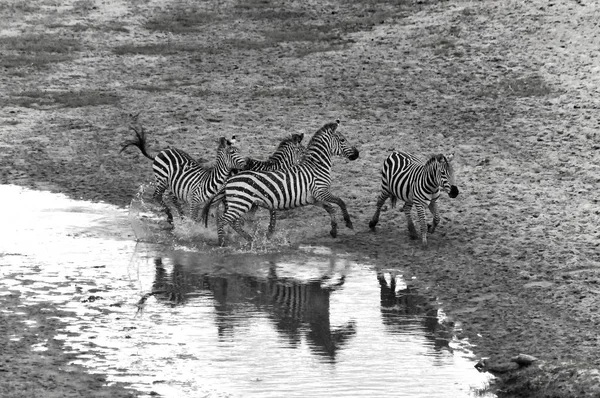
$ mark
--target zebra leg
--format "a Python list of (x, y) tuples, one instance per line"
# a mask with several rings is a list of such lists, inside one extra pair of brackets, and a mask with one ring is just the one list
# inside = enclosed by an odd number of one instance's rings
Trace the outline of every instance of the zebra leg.
[(379, 220), (381, 209), (386, 200), (391, 196), (387, 192), (383, 191), (385, 192), (381, 192), (378, 198), (375, 212), (370, 222), (369, 223), (369, 228), (373, 231), (375, 231), (375, 228)]
[(275, 227), (276, 221), (276, 214), (275, 210), (271, 209), (269, 209), (270, 215), (270, 222), (268, 227), (267, 238), (269, 238), (273, 235)]
[(331, 228), (330, 235), (334, 238), (338, 237), (337, 236), (337, 228), (336, 211), (335, 209), (330, 203), (326, 202), (318, 202), (314, 204), (322, 207), (329, 213), (331, 220)]
[(426, 246), (427, 244), (427, 224), (425, 214), (425, 207), (421, 204), (415, 204), (416, 207), (419, 220), (421, 236), (423, 245)]
[(405, 203), (402, 209), (406, 216), (407, 220), (409, 235), (411, 239), (417, 239), (418, 235), (411, 216), (412, 204), (406, 203)]
[(253, 237), (243, 229), (239, 219), (236, 220), (230, 223), (230, 224), (234, 230), (235, 231), (245, 239), (249, 243), (253, 242)]
[(436, 200), (432, 200), (429, 205), (429, 209), (433, 216), (433, 223), (430, 225), (428, 225), (428, 233), (434, 233), (435, 230), (440, 221), (440, 217), (438, 211), (437, 201)]
[(171, 194), (170, 197), (172, 202), (178, 213), (181, 218), (183, 218), (184, 214), (184, 212), (182, 206), (180, 202), (175, 196), (176, 195)]
[(184, 213), (181, 205), (174, 193), (171, 191), (166, 191), (164, 195), (163, 193), (163, 198), (166, 198), (165, 202), (167, 206), (170, 204), (174, 206), (178, 213), (179, 217), (183, 218), (184, 214)]
[(225, 223), (223, 219), (223, 215), (221, 214), (217, 214), (216, 216), (217, 220), (217, 224), (218, 244), (220, 246), (224, 246), (225, 242)]
[(242, 209), (236, 209), (236, 212), (232, 211), (230, 207), (226, 205), (225, 211), (223, 213), (218, 219), (218, 223), (219, 245), (223, 246), (225, 237), (224, 224), (227, 223), (240, 235), (246, 240), (250, 243), (253, 239), (251, 235), (242, 228), (241, 215), (246, 213), (250, 209), (251, 205), (246, 208)]
[(328, 202), (337, 204), (340, 208), (347, 228), (353, 229), (353, 225), (349, 215), (347, 209), (345, 202), (340, 198), (334, 195), (329, 192), (325, 192), (324, 194), (318, 195), (316, 197), (318, 201), (324, 202)]
[(192, 220), (193, 221), (197, 221), (198, 215), (200, 208), (200, 204), (197, 200), (193, 199), (192, 200), (190, 206), (190, 217)]
[(160, 182), (158, 181), (153, 195), (153, 199), (160, 205), (167, 216), (167, 221), (171, 224), (173, 224), (173, 216), (169, 208), (163, 199), (163, 194), (164, 194), (166, 190), (166, 186)]

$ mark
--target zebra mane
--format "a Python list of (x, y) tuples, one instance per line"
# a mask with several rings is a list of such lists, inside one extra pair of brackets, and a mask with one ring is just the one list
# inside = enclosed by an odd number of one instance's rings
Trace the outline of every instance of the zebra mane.
[(312, 144), (320, 140), (324, 135), (329, 134), (336, 131), (336, 130), (339, 125), (339, 120), (336, 120), (336, 122), (326, 124), (319, 129), (313, 136), (309, 142), (306, 148), (310, 148)]
[(435, 154), (430, 157), (425, 164), (426, 166), (431, 164), (435, 162), (449, 165), (449, 162), (445, 155), (441, 154)]
[[(276, 150), (276, 152), (284, 147), (286, 144), (295, 142), (298, 138), (296, 138), (300, 135), (296, 134), (290, 134), (290, 135), (284, 138), (279, 144)], [(301, 137), (300, 140), (301, 142)]]

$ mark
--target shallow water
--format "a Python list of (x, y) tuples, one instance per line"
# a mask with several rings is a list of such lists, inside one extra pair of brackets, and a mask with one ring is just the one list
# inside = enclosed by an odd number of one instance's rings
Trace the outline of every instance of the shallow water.
[[(398, 276), (376, 272), (375, 264), (357, 263), (351, 256), (321, 247), (286, 246), (276, 251), (272, 247), (246, 252), (218, 249), (197, 241), (215, 239), (213, 233), (179, 225), (173, 236), (145, 226), (154, 223), (151, 216), (133, 213), (133, 230), (126, 210), (107, 205), (69, 200), (63, 196), (0, 185), (0, 194), (9, 203), (0, 210), (4, 219), (0, 249), (0, 294), (19, 290), (25, 304), (48, 302), (73, 313), (65, 330), (58, 336), (68, 349), (78, 354), (76, 363), (89, 367), (90, 371), (108, 374), (110, 380), (127, 382), (140, 391), (155, 392), (168, 397), (316, 397), (333, 396), (472, 397), (486, 382), (487, 376), (477, 372), (468, 350), (454, 341), (434, 300), (420, 295)], [(135, 236), (140, 236), (164, 243), (136, 243)], [(31, 348), (42, 352), (46, 342), (40, 341)]]

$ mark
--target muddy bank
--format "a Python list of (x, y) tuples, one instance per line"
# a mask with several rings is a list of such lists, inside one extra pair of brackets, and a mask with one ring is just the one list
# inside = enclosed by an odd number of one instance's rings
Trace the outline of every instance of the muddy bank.
[[(281, 138), (292, 132), (311, 134), (325, 123), (340, 117), (344, 134), (362, 151), (360, 159), (349, 164), (339, 160), (334, 165), (334, 191), (346, 200), (356, 228), (352, 232), (342, 227), (337, 240), (328, 237), (328, 220), (322, 209), (309, 208), (290, 211), (280, 225), (305, 231), (302, 242), (334, 246), (377, 260), (382, 268), (396, 269), (439, 298), (450, 316), (460, 320), (456, 332), (476, 345), (477, 354), (499, 362), (523, 352), (541, 360), (526, 372), (509, 373), (499, 387), (501, 395), (576, 397), (598, 395), (598, 325), (600, 206), (595, 194), (599, 182), (598, 57), (597, 4), (590, 2), (435, 2), (334, 2), (314, 8), (301, 2), (265, 3), (122, 2), (113, 0), (106, 2), (66, 2), (63, 8), (49, 10), (42, 2), (14, 3), (0, 10), (7, 23), (0, 32), (0, 43), (7, 54), (0, 79), (0, 183), (22, 185), (127, 206), (140, 184), (151, 180), (150, 162), (132, 150), (119, 155), (120, 143), (132, 136), (127, 126), (137, 121), (149, 129), (153, 153), (169, 144), (187, 150), (194, 156), (213, 160), (218, 136), (238, 135), (245, 154), (265, 158)], [(392, 147), (425, 155), (437, 152), (455, 152), (460, 197), (441, 199), (442, 222), (426, 250), (407, 236), (404, 217), (396, 208), (383, 212), (376, 234), (367, 229), (378, 191), (380, 166)], [(41, 40), (54, 44), (41, 49), (33, 44)]]

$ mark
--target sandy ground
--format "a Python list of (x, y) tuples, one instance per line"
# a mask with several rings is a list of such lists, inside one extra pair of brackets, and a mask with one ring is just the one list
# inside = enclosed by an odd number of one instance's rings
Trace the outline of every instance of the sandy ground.
[[(600, 396), (599, 317), (597, 309), (600, 292), (600, 205), (596, 195), (600, 180), (599, 91), (600, 5), (591, 1), (378, 1), (280, 2), (276, 1), (220, 2), (85, 0), (54, 2), (35, 0), (0, 4), (0, 47), (4, 55), (0, 70), (0, 182), (66, 193), (71, 196), (127, 206), (141, 183), (151, 181), (150, 162), (134, 151), (119, 155), (120, 144), (132, 135), (127, 126), (136, 121), (148, 128), (153, 152), (170, 144), (211, 161), (218, 136), (238, 135), (245, 155), (266, 158), (280, 139), (292, 132), (314, 133), (322, 124), (341, 118), (343, 132), (362, 152), (357, 162), (335, 161), (333, 190), (346, 200), (356, 229), (341, 228), (338, 239), (328, 237), (328, 218), (321, 208), (292, 210), (279, 225), (305, 232), (301, 242), (334, 246), (369, 258), (383, 269), (398, 270), (424, 291), (438, 298), (449, 316), (456, 320), (457, 335), (475, 344), (475, 353), (498, 364), (522, 352), (540, 359), (531, 367), (504, 374), (497, 387), (500, 396), (565, 397)], [(422, 155), (454, 152), (460, 197), (441, 199), (442, 222), (426, 249), (408, 238), (404, 216), (397, 208), (384, 211), (375, 234), (368, 229), (379, 188), (380, 167), (392, 148)], [(11, 391), (7, 384), (22, 383), (19, 373), (41, 370), (25, 344), (0, 351), (2, 373), (0, 391)], [(53, 376), (70, 396), (79, 396), (64, 380), (79, 378), (86, 383), (91, 376), (57, 371)], [(1, 296), (2, 307), (15, 305), (19, 298)], [(16, 320), (4, 317), (0, 327), (14, 329)], [(57, 349), (57, 361), (68, 361)], [(95, 391), (115, 396), (97, 385)]]

